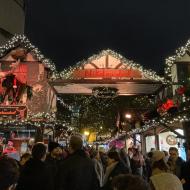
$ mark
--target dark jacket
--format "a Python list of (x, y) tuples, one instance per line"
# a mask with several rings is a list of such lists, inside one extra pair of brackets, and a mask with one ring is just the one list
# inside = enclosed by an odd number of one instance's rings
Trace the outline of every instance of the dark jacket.
[(180, 157), (178, 157), (175, 163), (175, 166), (174, 166), (172, 161), (171, 158), (169, 158), (167, 163), (169, 167), (171, 172), (179, 178), (181, 179), (181, 168), (184, 163), (185, 163), (183, 159)]
[(182, 165), (181, 172), (181, 177), (183, 180), (184, 178), (186, 182), (183, 186), (184, 190), (190, 190), (190, 161), (187, 162)]
[(39, 160), (31, 159), (30, 159), (25, 165), (20, 175), (20, 176), (16, 190), (53, 190), (53, 185), (51, 179), (51, 177), (48, 171), (45, 163)]
[(56, 190), (98, 190), (99, 188), (99, 184), (95, 170), (93, 161), (89, 158), (88, 158), (86, 154), (83, 150), (79, 150), (67, 158), (60, 167), (58, 171), (57, 181), (56, 186)]
[(128, 167), (121, 161), (119, 161), (115, 167), (111, 172), (109, 175), (108, 179), (106, 183), (102, 189), (105, 190), (112, 190), (111, 183), (112, 183), (112, 179), (116, 176), (120, 175), (121, 174), (128, 174), (130, 172)]
[(61, 160), (58, 160), (50, 156), (52, 155), (48, 154), (46, 158), (45, 163), (49, 172), (50, 173), (52, 182), (54, 187), (55, 187), (55, 179), (57, 175), (58, 169), (61, 162)]

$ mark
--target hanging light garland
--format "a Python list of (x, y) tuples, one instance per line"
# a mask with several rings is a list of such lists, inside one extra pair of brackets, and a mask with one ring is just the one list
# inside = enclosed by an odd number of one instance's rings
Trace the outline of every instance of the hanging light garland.
[(160, 81), (166, 83), (165, 79), (164, 78), (157, 75), (156, 72), (152, 71), (153, 70), (148, 70), (144, 69), (141, 65), (136, 63), (132, 61), (127, 59), (121, 55), (109, 49), (108, 50), (104, 50), (102, 51), (98, 54), (94, 55), (86, 60), (79, 62), (74, 66), (64, 70), (60, 73), (60, 78), (65, 79), (72, 79), (73, 77), (72, 75), (74, 71), (81, 68), (86, 64), (95, 60), (99, 59), (104, 56), (109, 55), (110, 55), (117, 59), (121, 60), (121, 64), (122, 63), (127, 66), (126, 67), (125, 69), (128, 69), (129, 67), (133, 69), (136, 69), (143, 73), (144, 77), (150, 79), (157, 81)]
[(170, 79), (172, 76), (171, 69), (174, 64), (178, 58), (179, 59), (182, 58), (186, 53), (190, 51), (190, 39), (189, 39), (186, 44), (187, 45), (183, 46), (176, 50), (176, 55), (168, 57), (166, 60), (166, 64), (165, 73)]
[(35, 57), (53, 72), (53, 77), (57, 76), (57, 73), (55, 65), (51, 60), (45, 58), (43, 54), (40, 52), (38, 48), (31, 44), (27, 37), (24, 35), (14, 35), (5, 45), (1, 46), (0, 47), (0, 57), (4, 56), (10, 49), (13, 49), (17, 47), (18, 46), (23, 46), (21, 47), (25, 48), (31, 52)]
[(141, 133), (146, 131), (152, 128), (163, 124), (170, 125), (174, 123), (179, 122), (190, 121), (190, 109), (189, 109), (187, 110), (186, 110), (179, 112), (173, 116), (167, 115), (163, 117), (157, 118), (151, 120), (146, 122), (145, 125), (140, 128), (136, 129), (134, 129), (128, 132), (128, 135), (131, 135)]
[(72, 107), (64, 102), (63, 99), (62, 99), (59, 97), (57, 97), (57, 101), (64, 107), (70, 110), (72, 109)]

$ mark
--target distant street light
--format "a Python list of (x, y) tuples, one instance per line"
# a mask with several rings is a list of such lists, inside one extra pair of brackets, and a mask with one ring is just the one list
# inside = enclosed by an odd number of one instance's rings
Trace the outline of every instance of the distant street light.
[(89, 131), (84, 131), (84, 135), (87, 136), (89, 136), (90, 132), (89, 134)]
[(128, 113), (124, 116), (128, 119), (131, 119), (132, 117), (132, 115)]

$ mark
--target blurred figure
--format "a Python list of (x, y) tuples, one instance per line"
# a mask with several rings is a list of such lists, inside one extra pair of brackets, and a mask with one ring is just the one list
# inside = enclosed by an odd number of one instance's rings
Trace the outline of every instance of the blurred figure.
[(24, 153), (21, 157), (19, 164), (20, 164), (21, 168), (23, 168), (26, 162), (31, 158), (31, 154), (29, 153)]
[(132, 159), (133, 155), (133, 149), (132, 148), (128, 148), (128, 153), (129, 159)]
[(7, 147), (4, 149), (3, 154), (8, 156), (9, 157), (10, 157), (18, 161), (20, 160), (20, 156), (18, 152), (14, 146), (13, 142), (12, 141), (8, 141)]
[(148, 184), (143, 179), (138, 176), (132, 175), (121, 175), (114, 177), (112, 183), (113, 190), (150, 190), (150, 188)]
[(50, 174), (44, 162), (46, 158), (46, 146), (42, 143), (37, 143), (33, 146), (32, 151), (32, 158), (27, 162), (22, 170), (18, 183), (17, 190), (53, 190), (53, 185), (52, 183)]
[(145, 176), (147, 181), (149, 181), (150, 176), (151, 178), (152, 172), (152, 160), (153, 152), (149, 152), (146, 157), (145, 162), (145, 172), (144, 170)]
[(105, 153), (105, 149), (101, 147), (99, 149), (99, 153), (101, 161), (103, 166), (104, 172), (105, 172), (107, 165), (107, 154)]
[(164, 154), (162, 151), (154, 151), (153, 154), (152, 158), (153, 162), (152, 171), (152, 175), (150, 178), (151, 189), (154, 190), (183, 190), (182, 184), (181, 183), (179, 179), (174, 175), (170, 173), (168, 173), (168, 167), (164, 160), (165, 155)]
[(114, 151), (110, 151), (109, 153), (108, 151), (108, 166), (107, 166), (104, 178), (104, 182), (103, 182), (104, 184), (103, 189), (107, 190), (111, 190), (112, 189), (111, 186), (112, 181), (113, 177), (118, 176), (120, 174), (128, 174), (129, 172), (129, 170), (126, 166), (121, 160), (119, 156), (118, 152)]
[(120, 151), (120, 157), (125, 164), (128, 168), (129, 169), (129, 173), (132, 173), (131, 169), (130, 160), (128, 155), (125, 149), (126, 148), (122, 148)]
[(56, 190), (98, 190), (99, 188), (99, 184), (94, 165), (93, 161), (89, 158), (88, 159), (87, 155), (83, 149), (83, 142), (80, 136), (72, 136), (70, 139), (69, 145), (69, 149), (70, 155), (62, 164), (59, 168), (57, 177)]
[(138, 149), (139, 148), (134, 148), (132, 149), (133, 155), (131, 159), (131, 164), (132, 174), (142, 176), (143, 174), (143, 167), (145, 164), (145, 162), (143, 156)]
[(167, 163), (169, 158), (169, 155), (167, 151), (163, 151), (165, 155), (164, 161)]
[(0, 144), (0, 156), (4, 155), (3, 154), (3, 146), (4, 145)]
[(55, 187), (55, 183), (56, 177), (60, 163), (61, 160), (63, 155), (62, 152), (62, 150), (60, 146), (57, 142), (49, 142), (48, 147), (49, 154), (47, 156), (45, 162), (49, 171), (51, 175), (51, 179), (54, 187)]
[(184, 163), (184, 160), (180, 157), (179, 156), (178, 149), (175, 147), (170, 147), (169, 152), (170, 157), (169, 158), (167, 163), (171, 172), (179, 178), (181, 178), (181, 168)]
[(94, 149), (93, 148), (90, 152), (90, 156), (93, 162), (94, 162), (95, 168), (95, 169), (99, 182), (101, 188), (103, 185), (103, 183), (104, 169), (101, 161), (99, 152)]
[(187, 152), (187, 157), (188, 161), (187, 162), (183, 164), (181, 171), (181, 179), (182, 179), (181, 181), (183, 185), (184, 190), (190, 190), (190, 149), (188, 149)]
[(0, 158), (0, 190), (14, 190), (16, 186), (17, 181), (19, 177), (19, 167), (14, 159), (3, 156), (1, 157)]

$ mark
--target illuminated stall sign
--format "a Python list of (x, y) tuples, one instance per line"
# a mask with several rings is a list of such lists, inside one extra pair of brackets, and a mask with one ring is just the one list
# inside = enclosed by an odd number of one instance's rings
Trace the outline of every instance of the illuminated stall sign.
[(128, 79), (132, 78), (141, 79), (142, 77), (142, 73), (140, 71), (131, 69), (124, 70), (120, 69), (84, 69), (82, 70), (75, 70), (73, 74), (73, 77), (76, 78), (130, 78)]
[(16, 119), (14, 120), (20, 119), (18, 120), (23, 119), (27, 117), (27, 110), (26, 106), (0, 106), (0, 120), (5, 120)]

